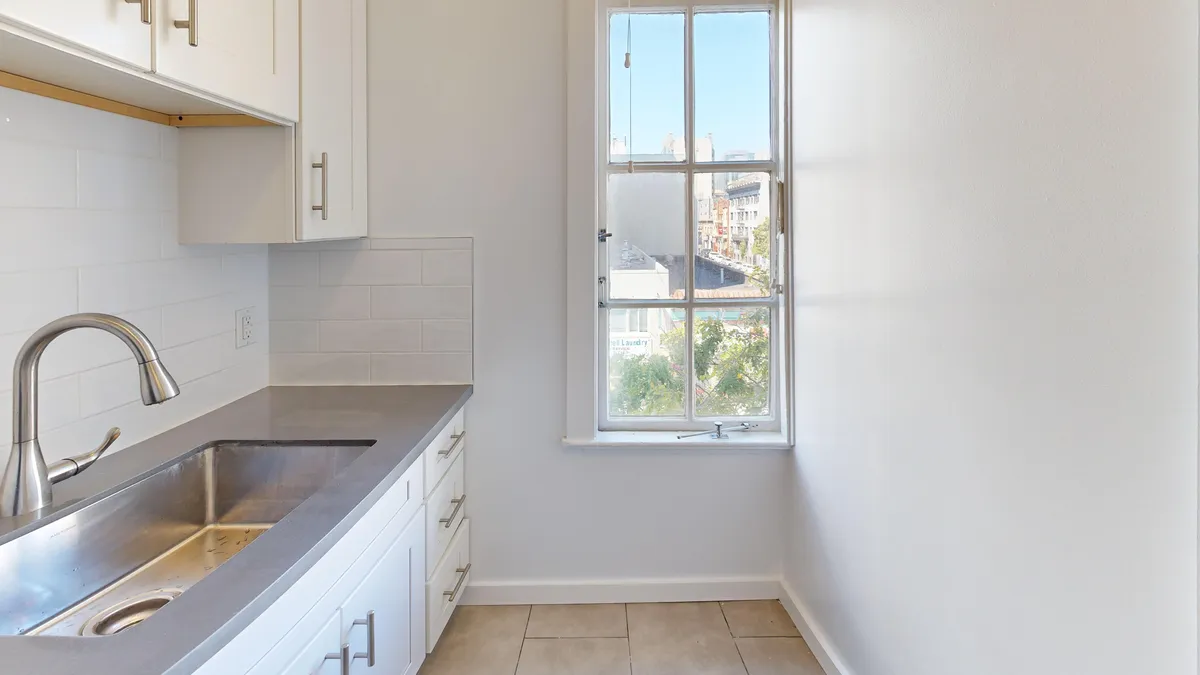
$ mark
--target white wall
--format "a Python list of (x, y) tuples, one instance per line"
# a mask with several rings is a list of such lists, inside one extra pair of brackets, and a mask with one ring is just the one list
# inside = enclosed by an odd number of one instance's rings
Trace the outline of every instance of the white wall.
[(616, 579), (778, 575), (786, 456), (781, 453), (569, 450), (562, 447), (565, 380), (565, 3), (558, 0), (465, 3), (374, 0), (370, 4), (370, 216), (372, 237), (474, 236), (475, 269), (474, 370), (475, 393), (469, 411), (468, 493), (472, 530), (472, 590), (494, 584), (601, 578)]
[[(11, 406), (10, 369), (19, 348), (31, 332), (52, 319), (79, 311), (111, 312), (129, 319), (149, 336), (182, 389), (180, 396), (160, 406), (141, 406), (136, 368), (127, 348), (118, 339), (96, 330), (75, 331), (58, 339), (45, 353), (40, 368), (40, 440), (49, 461), (93, 448), (110, 426), (121, 426), (124, 433), (115, 448), (126, 447), (258, 389), (267, 384), (267, 251), (265, 246), (180, 246), (176, 244), (176, 129), (0, 88), (0, 251), (0, 371), (0, 410)], [(247, 307), (258, 308), (258, 343), (236, 351), (234, 347), (234, 311)], [(11, 415), (1, 414), (0, 437), (11, 436)]]
[(1146, 674), (1193, 675), (1197, 672), (1197, 6), (1190, 0), (1152, 0), (1130, 3), (1065, 0), (1049, 3), (978, 0), (796, 0), (796, 190), (798, 446), (785, 576), (810, 621), (856, 675)]
[(470, 238), (377, 239), (272, 246), (270, 251), (271, 383), (279, 385), (382, 384), (446, 384), (472, 382), (472, 242)]

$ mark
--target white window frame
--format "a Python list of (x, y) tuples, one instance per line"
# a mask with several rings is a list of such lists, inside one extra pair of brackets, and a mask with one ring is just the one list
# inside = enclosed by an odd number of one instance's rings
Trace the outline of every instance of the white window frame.
[[(779, 94), (790, 90), (789, 77), (782, 65), (791, 49), (786, 43), (788, 0), (574, 0), (568, 4), (567, 311), (567, 367), (565, 443), (576, 446), (707, 446), (721, 444), (738, 447), (788, 448), (792, 446), (791, 355), (791, 262), (784, 215), (788, 198), (787, 97)], [(772, 308), (772, 389), (770, 418), (735, 418), (754, 421), (760, 426), (751, 432), (733, 433), (728, 441), (711, 440), (707, 436), (676, 440), (678, 431), (712, 428), (713, 417), (690, 422), (658, 419), (609, 421), (606, 414), (607, 312), (597, 309), (603, 295), (597, 278), (605, 273), (596, 237), (604, 218), (609, 170), (608, 79), (608, 12), (626, 10), (674, 9), (694, 13), (708, 10), (769, 9), (773, 22), (771, 172), (780, 181), (770, 195), (772, 222), (785, 235), (772, 241), (772, 263), (777, 271), (774, 281), (782, 287)], [(758, 161), (694, 162), (695, 140), (692, 103), (692, 22), (687, 21), (685, 67), (687, 98), (685, 133), (689, 160), (672, 164), (672, 169), (689, 177), (688, 167), (704, 172), (761, 171), (765, 165)], [(670, 305), (746, 306), (756, 304), (742, 300), (697, 302), (694, 297), (685, 303), (671, 301)], [(686, 226), (688, 247), (694, 248), (693, 204), (689, 201)], [(620, 303), (629, 309), (646, 303)]]

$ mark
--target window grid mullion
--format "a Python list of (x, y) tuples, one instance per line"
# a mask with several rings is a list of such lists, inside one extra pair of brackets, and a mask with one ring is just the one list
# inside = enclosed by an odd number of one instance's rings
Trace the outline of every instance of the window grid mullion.
[(686, 291), (685, 296), (689, 306), (685, 309), (686, 331), (685, 343), (686, 365), (684, 405), (686, 418), (690, 422), (695, 420), (695, 373), (693, 347), (694, 343), (694, 304), (696, 299), (695, 280), (694, 244), (695, 200), (695, 166), (697, 162), (695, 137), (694, 52), (694, 8), (689, 6), (685, 15), (684, 51), (685, 141), (687, 163), (685, 192), (687, 197), (684, 226), (685, 230)]

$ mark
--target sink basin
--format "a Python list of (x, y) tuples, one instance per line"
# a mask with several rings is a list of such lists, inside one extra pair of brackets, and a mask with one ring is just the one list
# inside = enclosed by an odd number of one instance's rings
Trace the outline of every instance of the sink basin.
[(0, 586), (0, 635), (36, 634), (95, 637), (114, 634), (137, 625), (242, 550), (364, 453), (370, 442), (273, 443), (221, 442), (192, 451), (137, 482), (0, 545), (0, 577), (11, 581)]

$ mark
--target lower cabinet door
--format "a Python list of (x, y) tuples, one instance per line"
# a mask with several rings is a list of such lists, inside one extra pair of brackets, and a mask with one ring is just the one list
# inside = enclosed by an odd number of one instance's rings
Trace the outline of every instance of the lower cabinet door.
[[(340, 614), (335, 613), (311, 640), (299, 649), (298, 655), (280, 671), (280, 675), (338, 675), (340, 671), (340, 658), (326, 658), (339, 654)], [(256, 675), (260, 671), (261, 667), (252, 671)]]
[(349, 644), (353, 659), (350, 672), (355, 673), (385, 673), (389, 675), (415, 675), (425, 658), (425, 550), (424, 513), (419, 513), (400, 535), (342, 606), (342, 642)]

